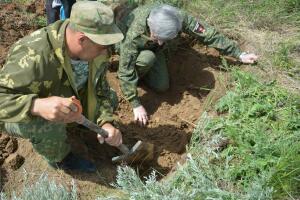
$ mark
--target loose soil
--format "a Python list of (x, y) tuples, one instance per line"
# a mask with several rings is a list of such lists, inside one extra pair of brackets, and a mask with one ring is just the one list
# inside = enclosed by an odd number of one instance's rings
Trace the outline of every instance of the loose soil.
[[(138, 140), (154, 144), (154, 152), (153, 159), (146, 161), (142, 159), (138, 160), (134, 163), (129, 163), (138, 173), (142, 177), (147, 176), (153, 170), (157, 170), (161, 179), (176, 169), (176, 164), (184, 162), (185, 152), (196, 124), (199, 117), (208, 107), (209, 103), (219, 98), (225, 91), (226, 73), (217, 69), (220, 64), (217, 52), (199, 45), (185, 36), (177, 41), (177, 48), (172, 53), (168, 62), (170, 78), (170, 89), (164, 93), (155, 93), (141, 82), (138, 90), (142, 103), (148, 111), (150, 118), (149, 125), (145, 128), (141, 127), (133, 122), (132, 109), (122, 96), (120, 91), (118, 79), (115, 71), (110, 71), (107, 75), (111, 87), (117, 92), (119, 99), (119, 106), (116, 113), (123, 136), (124, 143), (130, 147)], [(20, 192), (26, 182), (30, 184), (36, 182), (40, 175), (46, 173), (48, 177), (69, 186), (73, 178), (82, 199), (93, 199), (100, 194), (109, 194), (116, 191), (109, 185), (116, 180), (117, 166), (110, 161), (112, 157), (120, 154), (117, 149), (105, 144), (101, 145), (97, 142), (95, 133), (74, 128), (68, 130), (69, 138), (74, 152), (95, 162), (98, 169), (97, 173), (89, 174), (74, 172), (67, 172), (51, 169), (43, 158), (34, 151), (30, 143), (26, 140), (7, 136), (4, 132), (0, 134), (0, 156), (1, 174), (0, 190), (9, 193), (13, 191)], [(22, 37), (39, 28), (33, 22), (36, 17), (44, 14), (44, 5), (42, 0), (30, 5), (0, 4), (0, 65), (3, 66), (10, 46)]]

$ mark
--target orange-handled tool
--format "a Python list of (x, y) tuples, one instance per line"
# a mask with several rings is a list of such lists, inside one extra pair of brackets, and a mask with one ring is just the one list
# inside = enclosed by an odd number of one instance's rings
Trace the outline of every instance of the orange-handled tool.
[[(73, 97), (71, 97), (71, 99), (72, 103), (77, 107), (71, 107), (72, 111), (79, 115), (79, 120), (76, 121), (77, 123), (82, 125), (95, 132), (99, 134), (104, 138), (106, 138), (109, 136), (108, 135), (107, 131), (106, 131), (93, 122), (89, 120), (83, 115), (82, 114), (82, 106), (79, 100)], [(129, 159), (126, 158), (130, 157), (137, 152), (137, 150), (141, 148), (142, 141), (138, 141), (129, 151), (129, 149), (126, 145), (122, 144), (116, 147), (125, 155), (123, 155), (111, 158), (113, 162), (118, 162), (124, 160), (124, 161)]]

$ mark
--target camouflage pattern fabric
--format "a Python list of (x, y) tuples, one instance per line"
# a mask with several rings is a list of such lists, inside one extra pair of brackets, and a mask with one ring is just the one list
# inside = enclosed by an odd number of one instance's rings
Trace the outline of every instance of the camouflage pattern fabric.
[(162, 92), (166, 91), (169, 87), (169, 78), (168, 71), (166, 63), (166, 59), (164, 53), (161, 51), (155, 54), (151, 51), (149, 50), (145, 50), (140, 52), (139, 56), (137, 57), (136, 66), (137, 72), (139, 77), (143, 79), (147, 86), (158, 92)]
[[(60, 162), (70, 151), (71, 147), (67, 140), (66, 128), (66, 124), (48, 121), (40, 117), (33, 117), (31, 121), (20, 123), (4, 123), (4, 130), (8, 133), (13, 136), (22, 138), (29, 139), (32, 144), (34, 149), (40, 154), (50, 163)], [(111, 89), (110, 96), (110, 101), (112, 105), (115, 111), (118, 105), (118, 100), (116, 92)]]
[[(66, 55), (65, 40), (65, 29), (69, 22), (67, 19), (66, 21), (58, 21), (51, 25), (36, 31), (20, 40), (11, 47), (6, 63), (0, 73), (0, 121), (6, 123), (20, 123), (19, 127), (27, 129), (26, 124), (34, 123), (36, 117), (32, 116), (30, 111), (33, 98), (45, 98), (51, 96), (71, 97), (73, 95), (80, 100), (83, 106), (83, 114), (89, 119), (95, 122), (101, 126), (105, 123), (114, 121), (113, 112), (113, 107), (111, 104), (111, 91), (106, 79), (105, 73), (106, 73), (108, 57), (103, 55), (99, 56), (89, 63), (89, 70), (87, 86), (78, 92), (74, 80), (74, 76), (70, 62), (70, 58)], [(39, 126), (41, 131), (36, 131), (41, 133), (45, 130), (45, 142), (50, 144), (52, 141), (56, 144), (51, 148), (54, 152), (57, 146), (61, 145), (62, 154), (68, 151), (68, 147), (64, 143), (64, 131), (59, 131), (63, 128), (59, 126), (56, 134), (52, 134), (51, 129), (55, 131), (55, 128), (50, 128), (48, 124)], [(36, 130), (31, 128), (32, 132), (29, 136), (27, 133), (21, 134), (24, 130), (19, 129), (20, 135), (29, 139), (36, 138), (39, 133), (35, 134)], [(43, 150), (37, 150), (44, 145), (34, 145), (38, 152), (43, 154)], [(59, 154), (57, 158), (46, 157), (49, 159), (57, 159), (61, 156)], [(51, 133), (46, 136), (48, 127)], [(61, 141), (58, 143), (56, 137)], [(56, 135), (61, 132), (61, 136)]]
[(98, 44), (105, 45), (109, 45), (114, 44), (121, 41), (124, 37), (122, 33), (119, 29), (114, 22), (114, 14), (111, 8), (100, 2), (96, 1), (77, 1), (72, 7), (70, 18), (70, 26), (74, 30), (85, 33), (85, 35), (89, 38), (94, 42)]
[(34, 149), (40, 154), (50, 163), (55, 162), (59, 162), (69, 153), (71, 148), (67, 141), (67, 137), (65, 124), (61, 123), (50, 122), (39, 117), (34, 117), (31, 121), (22, 123), (5, 123), (5, 129), (9, 134), (17, 137), (21, 137), (27, 139), (29, 139), (32, 144)]
[(74, 77), (75, 83), (77, 90), (80, 90), (86, 84), (88, 77), (88, 63), (87, 61), (77, 60), (72, 60), (71, 58), (71, 63), (72, 69), (74, 73), (75, 79)]
[[(67, 19), (65, 22), (59, 21), (45, 28), (38, 30), (18, 41), (10, 50), (7, 61), (0, 73), (0, 121), (7, 122), (22, 122), (31, 120), (30, 110), (32, 99), (37, 97), (42, 98), (50, 96), (57, 96), (68, 97), (75, 95), (82, 102), (84, 109), (84, 113), (91, 121), (97, 121), (101, 124), (108, 122), (113, 121), (112, 109), (109, 98), (110, 89), (105, 76), (108, 58), (107, 56), (99, 56), (89, 63), (89, 72), (88, 83), (83, 96), (79, 96), (74, 79), (74, 74), (70, 62), (70, 58), (66, 55), (64, 39), (65, 31), (68, 21)], [(89, 113), (89, 109), (94, 111)], [(95, 104), (92, 106), (89, 104)]]
[[(137, 92), (137, 85), (139, 78), (138, 71), (136, 68), (137, 59), (142, 50), (150, 50), (155, 53), (161, 50), (161, 47), (151, 41), (148, 27), (146, 21), (152, 9), (160, 5), (158, 4), (147, 4), (149, 5), (142, 6), (135, 9), (128, 15), (119, 20), (115, 21), (126, 36), (119, 46), (115, 45), (120, 54), (120, 58), (118, 74), (120, 81), (121, 89), (125, 97), (132, 105), (134, 107), (141, 105)], [(229, 39), (210, 26), (203, 20), (199, 20), (183, 11), (180, 11), (183, 21), (183, 26), (182, 31), (192, 36), (204, 44), (215, 48), (224, 54), (238, 58), (242, 52), (234, 41)]]

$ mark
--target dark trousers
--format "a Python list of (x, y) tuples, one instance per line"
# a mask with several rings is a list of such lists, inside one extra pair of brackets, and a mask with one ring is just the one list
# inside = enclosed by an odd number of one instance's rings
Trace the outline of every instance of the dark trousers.
[[(61, 7), (57, 7), (53, 8), (52, 7), (53, 0), (47, 0), (45, 8), (46, 6), (47, 23), (48, 25), (55, 22), (55, 21), (59, 20), (60, 8)], [(76, 1), (77, 0), (61, 0), (62, 4), (64, 8), (65, 17), (68, 18), (70, 17), (71, 10), (73, 5)]]
[(73, 5), (76, 1), (77, 0), (61, 0), (63, 7), (64, 7), (65, 17), (68, 18), (70, 17), (71, 9)]
[(51, 24), (58, 20), (59, 20), (60, 7), (58, 7), (52, 8), (52, 4), (53, 0), (47, 0), (46, 3), (46, 7), (45, 5), (46, 9), (47, 21), (47, 25)]

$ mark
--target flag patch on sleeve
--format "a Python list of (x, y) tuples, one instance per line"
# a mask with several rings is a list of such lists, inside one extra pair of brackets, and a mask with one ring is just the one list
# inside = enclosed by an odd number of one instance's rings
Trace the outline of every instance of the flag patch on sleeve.
[(198, 22), (197, 22), (193, 30), (193, 32), (198, 33), (204, 33), (205, 31), (204, 27)]

